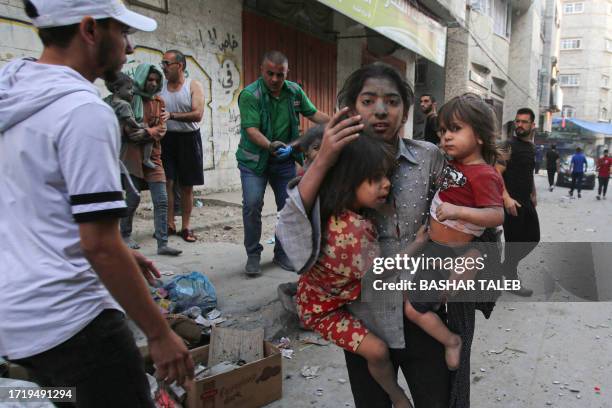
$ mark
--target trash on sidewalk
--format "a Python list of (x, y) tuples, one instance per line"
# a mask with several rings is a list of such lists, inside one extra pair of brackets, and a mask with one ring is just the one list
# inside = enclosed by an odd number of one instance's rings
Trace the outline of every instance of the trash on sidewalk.
[(266, 241), (266, 244), (275, 244), (275, 237), (273, 237), (269, 239)]
[(195, 321), (181, 314), (169, 314), (165, 317), (172, 330), (188, 344), (188, 346), (194, 346), (200, 343), (202, 336), (202, 330)]
[(174, 312), (180, 312), (194, 306), (198, 306), (205, 313), (213, 309), (217, 306), (217, 298), (215, 288), (210, 280), (204, 274), (194, 271), (187, 275), (174, 276), (168, 283), (164, 285), (164, 289), (168, 291), (168, 296), (170, 301), (174, 302), (176, 306)]
[(282, 360), (280, 352), (273, 344), (263, 341), (263, 328), (256, 331), (249, 331), (215, 327), (212, 331), (210, 345), (197, 348), (190, 351), (196, 367), (196, 378), (187, 387), (186, 408), (202, 408), (212, 406), (228, 408), (237, 408), (263, 406), (282, 397)]
[(285, 337), (281, 337), (281, 338), (276, 346), (279, 348), (283, 357), (288, 359), (292, 359), (294, 352), (294, 350), (290, 348), (290, 344), (291, 342), (289, 338)]
[(300, 372), (303, 377), (307, 379), (311, 379), (317, 377), (319, 374), (320, 366), (304, 366), (301, 370)]

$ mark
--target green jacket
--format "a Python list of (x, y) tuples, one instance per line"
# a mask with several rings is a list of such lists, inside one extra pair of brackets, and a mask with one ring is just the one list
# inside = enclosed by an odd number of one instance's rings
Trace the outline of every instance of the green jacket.
[[(269, 151), (257, 145), (250, 140), (245, 129), (241, 127), (241, 137), (236, 156), (238, 163), (250, 169), (259, 175), (263, 174), (267, 167), (268, 160), (270, 155)], [(240, 94), (239, 99), (243, 93), (247, 92), (254, 96), (259, 103), (260, 121), (261, 124), (259, 128), (260, 132), (270, 140), (274, 140), (272, 133), (272, 120), (269, 109), (270, 101), (270, 94), (261, 77), (243, 89)], [(301, 95), (302, 91), (298, 84), (290, 81), (285, 81), (286, 88), (290, 93), (288, 100), (290, 116), (290, 142), (299, 138), (299, 120), (298, 113), (295, 108), (297, 98)], [(293, 156), (297, 161), (302, 162), (301, 154)]]

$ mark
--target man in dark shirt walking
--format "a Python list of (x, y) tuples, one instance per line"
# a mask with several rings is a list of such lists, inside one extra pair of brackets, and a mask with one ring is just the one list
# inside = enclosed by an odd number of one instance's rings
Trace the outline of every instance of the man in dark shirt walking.
[(438, 134), (438, 121), (437, 116), (436, 103), (435, 99), (432, 95), (428, 94), (423, 94), (420, 98), (420, 106), (422, 111), (426, 116), (425, 120), (425, 124), (423, 132), (423, 138), (424, 140), (433, 144), (438, 145), (440, 141)]
[[(503, 177), (505, 186), (503, 195), (506, 214), (504, 225), (505, 249), (504, 266), (504, 275), (507, 279), (518, 280), (518, 263), (534, 249), (540, 239), (540, 233), (538, 216), (536, 210), (537, 200), (534, 179), (535, 157), (535, 147), (532, 140), (533, 129), (535, 128), (535, 114), (530, 108), (522, 108), (517, 111), (515, 119), (515, 136), (508, 144), (508, 153), (503, 161), (498, 162), (496, 167)], [(525, 297), (531, 296), (533, 291), (521, 284), (521, 288), (511, 292), (517, 295)]]
[(546, 154), (546, 160), (547, 172), (549, 184), (549, 191), (552, 192), (554, 187), (554, 182), (555, 174), (558, 170), (559, 164), (559, 155), (556, 149), (556, 145), (552, 144), (550, 150)]

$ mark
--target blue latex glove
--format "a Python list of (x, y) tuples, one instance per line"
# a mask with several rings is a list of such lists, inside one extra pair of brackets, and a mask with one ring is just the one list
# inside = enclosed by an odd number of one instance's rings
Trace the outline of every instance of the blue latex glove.
[(284, 159), (290, 156), (293, 150), (291, 146), (285, 146), (287, 147), (282, 147), (276, 150), (276, 157), (280, 159)]

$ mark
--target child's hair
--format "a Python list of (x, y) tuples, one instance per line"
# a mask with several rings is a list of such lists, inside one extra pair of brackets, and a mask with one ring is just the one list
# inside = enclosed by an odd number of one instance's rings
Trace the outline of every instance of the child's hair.
[(131, 77), (126, 74), (120, 71), (117, 75), (116, 79), (112, 81), (105, 81), (105, 85), (109, 92), (113, 93), (122, 86), (126, 83), (133, 83), (133, 81)]
[(461, 121), (471, 126), (476, 136), (483, 142), (482, 147), (482, 155), (484, 160), (489, 164), (494, 165), (500, 155), (496, 142), (497, 136), (497, 119), (495, 114), (491, 107), (479, 96), (473, 93), (466, 93), (462, 95), (454, 97), (442, 106), (438, 113), (438, 119), (440, 127), (447, 127), (456, 120)]
[(414, 97), (413, 92), (408, 83), (403, 78), (396, 69), (391, 66), (381, 62), (376, 62), (362, 67), (352, 73), (345, 82), (337, 97), (338, 108), (348, 107), (354, 109), (358, 97), (366, 81), (371, 78), (381, 78), (390, 80), (396, 86), (402, 100), (404, 108), (404, 114), (407, 115)]
[(396, 162), (395, 157), (389, 145), (382, 140), (363, 131), (359, 137), (344, 147), (340, 154), (336, 163), (328, 172), (322, 183), (319, 194), (320, 195), (321, 217), (324, 226), (331, 216), (340, 214), (343, 210), (352, 208), (356, 200), (356, 191), (360, 184), (367, 180), (375, 180), (383, 176), (389, 175), (393, 169)]
[(316, 142), (320, 142), (322, 139), (325, 127), (324, 125), (317, 125), (310, 128), (305, 133), (299, 141), (299, 147), (302, 152), (307, 152), (308, 148)]

